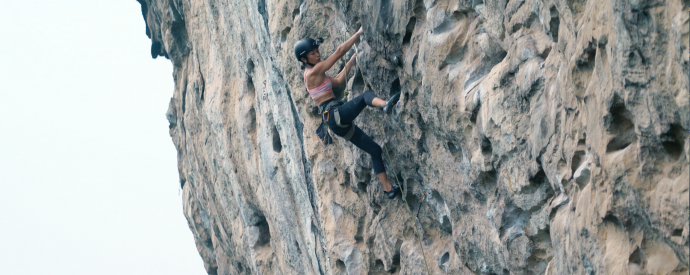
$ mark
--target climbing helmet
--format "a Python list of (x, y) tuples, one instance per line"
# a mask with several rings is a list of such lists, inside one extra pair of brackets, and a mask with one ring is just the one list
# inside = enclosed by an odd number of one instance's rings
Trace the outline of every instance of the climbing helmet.
[(306, 58), (307, 53), (308, 53), (312, 50), (318, 48), (320, 44), (324, 42), (323, 38), (317, 38), (316, 40), (311, 38), (306, 38), (299, 41), (295, 44), (294, 49), (295, 55), (298, 61), (301, 61), (300, 57), (304, 57)]

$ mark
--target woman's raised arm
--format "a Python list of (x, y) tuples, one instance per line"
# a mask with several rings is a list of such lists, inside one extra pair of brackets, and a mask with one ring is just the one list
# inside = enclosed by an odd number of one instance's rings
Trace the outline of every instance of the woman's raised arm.
[(325, 60), (315, 65), (312, 70), (312, 74), (317, 74), (324, 73), (332, 67), (340, 58), (346, 54), (358, 39), (362, 33), (362, 28), (360, 28), (357, 33), (356, 33), (350, 38), (342, 44), (336, 49), (334, 53)]

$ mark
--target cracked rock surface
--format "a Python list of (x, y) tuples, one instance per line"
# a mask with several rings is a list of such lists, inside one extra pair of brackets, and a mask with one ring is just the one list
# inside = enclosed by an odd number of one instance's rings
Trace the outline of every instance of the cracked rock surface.
[[(380, 0), (140, 0), (153, 55), (171, 59), (175, 88), (167, 114), (172, 139), (176, 148), (184, 212), (208, 274), (426, 274), (425, 259), (432, 274), (688, 274), (689, 241), (688, 94), (689, 56), (688, 37), (689, 9), (687, 0), (414, 0), (402, 1)], [(389, 177), (400, 180), (409, 207), (419, 218), (411, 217), (403, 200), (387, 200), (366, 153), (338, 137), (333, 145), (324, 148), (314, 133), (320, 121), (313, 101), (306, 92), (300, 67), (293, 54), (293, 44), (304, 37), (324, 37), (321, 54), (328, 55), (361, 25), (364, 31), (358, 61), (364, 70), (364, 78), (352, 71), (346, 87), (337, 87), (335, 94), (351, 98), (362, 93), (368, 81), (375, 93), (384, 99), (399, 91), (403, 96), (390, 115), (369, 107), (354, 122), (384, 148)], [(328, 74), (335, 75), (345, 64), (341, 60)]]

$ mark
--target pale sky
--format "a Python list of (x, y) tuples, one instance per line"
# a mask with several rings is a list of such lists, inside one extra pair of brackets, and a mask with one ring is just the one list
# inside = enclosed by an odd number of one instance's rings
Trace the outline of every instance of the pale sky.
[(116, 1), (74, 0), (40, 0), (36, 1), (4, 1), (0, 10), (0, 274), (118, 274), (172, 274), (201, 275), (206, 273), (183, 214), (175, 148), (169, 135), (165, 115), (173, 90), (171, 61), (161, 58), (153, 60), (150, 55), (150, 41), (145, 34), (145, 25), (138, 2), (134, 0)]

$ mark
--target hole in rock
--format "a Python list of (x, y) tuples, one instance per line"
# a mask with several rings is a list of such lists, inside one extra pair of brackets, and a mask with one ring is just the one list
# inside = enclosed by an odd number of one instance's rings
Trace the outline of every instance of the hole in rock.
[(368, 173), (367, 173), (363, 175), (363, 177), (362, 181), (358, 182), (357, 185), (358, 190), (363, 192), (367, 192), (367, 187), (369, 183), (371, 180), (371, 175)]
[(342, 260), (338, 259), (337, 261), (336, 259), (336, 266), (337, 270), (341, 272), (342, 273), (346, 272), (346, 268), (344, 262)]
[(673, 230), (672, 235), (673, 236), (678, 237), (682, 236), (683, 229), (681, 228), (682, 229), (677, 229)]
[(210, 248), (208, 249), (213, 249), (213, 243), (211, 238), (210, 237), (203, 242), (205, 247)]
[(452, 235), (452, 225), (448, 217), (444, 215), (443, 218), (441, 226), (441, 229), (447, 233), (451, 235)]
[(398, 184), (402, 185), (403, 181), (403, 177), (402, 177), (401, 173), (399, 173), (396, 175), (396, 179), (398, 183)]
[[(352, 94), (356, 92), (360, 93), (364, 92), (365, 86), (364, 81), (361, 74), (358, 72), (357, 72), (354, 77), (351, 92), (350, 94)], [(357, 66), (355, 66), (357, 69), (358, 70)]]
[(546, 182), (546, 173), (544, 173), (544, 169), (540, 168), (539, 167), (539, 172), (529, 179), (530, 184), (535, 185), (540, 185), (545, 182)]
[(632, 120), (633, 116), (627, 109), (622, 99), (618, 95), (614, 95), (613, 102), (609, 110), (609, 114), (605, 118), (605, 124), (608, 124), (607, 132), (615, 136), (607, 143), (607, 153), (624, 149), (637, 140), (637, 138)]
[(580, 98), (583, 98), (588, 84), (591, 78), (595, 64), (595, 60), (597, 48), (596, 45), (596, 41), (590, 41), (588, 46), (583, 52), (579, 59), (576, 61), (576, 65), (572, 73), (572, 77), (575, 88), (576, 95)]
[(644, 254), (640, 249), (638, 246), (629, 257), (629, 263), (633, 263), (641, 266), (645, 258)]
[(643, 63), (643, 62), (642, 58), (633, 51), (631, 51), (628, 55), (628, 66), (631, 67), (637, 67), (642, 65)]
[(358, 182), (357, 184), (357, 188), (360, 192), (365, 193), (367, 192), (367, 184), (363, 182)]
[(447, 144), (448, 148), (450, 152), (453, 156), (454, 157), (459, 157), (462, 153), (462, 152), (461, 148), (457, 147), (456, 146), (454, 143), (449, 141)]
[[(199, 71), (199, 79), (193, 83), (194, 89), (198, 92), (200, 101), (199, 103), (205, 102), (204, 101), (205, 83), (202, 73), (201, 75), (201, 71)], [(203, 107), (203, 105), (200, 106)]]
[(295, 17), (300, 14), (300, 8), (298, 7), (294, 9), (292, 13), (292, 19), (294, 20)]
[[(397, 266), (401, 265), (400, 264), (400, 253), (399, 248), (394, 255), (392, 259), (392, 265)], [(393, 268), (392, 270), (394, 270)]]
[(400, 83), (399, 78), (397, 78), (392, 82), (390, 92), (390, 96), (392, 96), (400, 92), (401, 91), (401, 87)]
[(291, 30), (291, 28), (289, 27), (287, 27), (281, 31), (281, 43), (284, 43), (286, 41), (288, 33), (289, 34)]
[(255, 225), (259, 230), (259, 236), (254, 246), (255, 248), (265, 246), (269, 244), (270, 244), (270, 240), (271, 238), (270, 233), (270, 229), (265, 217), (261, 217), (261, 220)]
[(319, 117), (318, 107), (316, 106), (312, 106), (310, 110), (309, 114), (314, 117)]
[(266, 1), (264, 0), (258, 0), (257, 3), (257, 7), (258, 11), (262, 17), (264, 22), (265, 27), (267, 31), (269, 30), (268, 26), (269, 18), (269, 13), (267, 9)]
[(256, 129), (256, 112), (254, 108), (255, 107), (251, 107), (248, 113), (249, 117), (249, 128), (248, 126), (249, 131), (255, 131)]
[(250, 96), (253, 96), (255, 93), (255, 88), (253, 80), (251, 76), (248, 76), (246, 81), (247, 91), (248, 91)]
[(186, 182), (186, 178), (182, 177), (180, 177), (180, 185), (181, 187), (179, 188), (183, 189)]
[(510, 86), (514, 82), (515, 76), (515, 71), (509, 71), (508, 73), (503, 76), (500, 80), (500, 86)]
[(407, 178), (409, 179), (405, 179), (407, 180), (405, 181), (407, 185), (406, 184), (407, 188), (413, 188), (411, 187), (415, 184), (415, 180), (412, 178)]
[(171, 5), (169, 9), (172, 20), (171, 24), (170, 33), (172, 35), (173, 39), (172, 38), (173, 44), (170, 48), (171, 53), (175, 53), (177, 51), (184, 51), (187, 49), (188, 39), (188, 35), (185, 21), (184, 20), (178, 9), (175, 5)]
[(610, 114), (610, 122), (607, 131), (611, 133), (620, 133), (628, 131), (634, 128), (634, 125), (631, 120), (633, 115), (627, 110), (623, 100), (616, 94), (613, 101), (614, 101), (609, 110)]
[(474, 124), (476, 124), (480, 108), (481, 108), (481, 102), (479, 102), (477, 106), (473, 108), (470, 118), (470, 122)]
[(345, 187), (346, 184), (350, 182), (350, 172), (349, 174), (346, 170), (344, 173), (343, 171), (343, 180), (340, 184), (340, 186)]
[(560, 20), (558, 11), (554, 5), (550, 9), (550, 13), (551, 19), (549, 23), (550, 28), (550, 32), (553, 42), (558, 43), (558, 35), (560, 23)]
[(282, 151), (282, 145), (280, 137), (276, 126), (275, 125), (272, 129), (272, 143), (274, 152), (279, 153)]
[(483, 154), (486, 156), (488, 156), (492, 155), (492, 146), (490, 140), (486, 137), (485, 136), (482, 140), (481, 145), (480, 144), (482, 153)]
[(366, 224), (366, 216), (361, 216), (358, 220), (357, 226), (357, 230), (354, 237), (356, 243), (362, 243), (363, 241), (363, 237)]
[(607, 212), (607, 213), (603, 219), (603, 222), (609, 222), (617, 226), (622, 227), (623, 227), (623, 223), (615, 216), (611, 212)]
[(580, 166), (584, 160), (585, 152), (585, 151), (580, 150), (575, 152), (572, 158), (571, 165), (571, 170), (573, 174)]
[(546, 139), (546, 138), (550, 132), (549, 129), (549, 120), (547, 119), (542, 119), (540, 125), (540, 131), (542, 139)]
[(377, 272), (383, 272), (385, 271), (383, 262), (379, 259), (378, 258), (375, 262), (373, 269), (370, 271)]
[(470, 190), (473, 194), (476, 200), (477, 199), (483, 206), (486, 202), (487, 198), (487, 194), (491, 194), (495, 190), (496, 184), (497, 174), (495, 170), (492, 170), (487, 172), (480, 172), (477, 178), (475, 183), (470, 184)]
[(449, 260), (449, 252), (445, 252), (442, 256), (439, 262), (439, 265), (443, 265), (446, 264)]
[(548, 183), (548, 179), (543, 169), (543, 168), (540, 167), (539, 171), (533, 176), (532, 176), (529, 180), (530, 185), (524, 188), (523, 188), (522, 192), (525, 193), (531, 193), (535, 191), (538, 187), (539, 186), (545, 183)]
[(301, 254), (302, 253), (298, 242), (296, 240), (295, 242), (295, 246), (297, 250), (298, 254)]
[(669, 131), (662, 135), (661, 138), (662, 144), (665, 150), (673, 161), (677, 161), (684, 152), (684, 144), (685, 140), (686, 132), (680, 125), (676, 124), (671, 124)]
[(441, 206), (446, 204), (444, 200), (438, 191), (434, 190), (432, 190), (432, 197), (437, 204)]
[(255, 66), (254, 63), (250, 58), (247, 62), (246, 68), (247, 70), (247, 74), (251, 75), (252, 74), (253, 74)]
[(406, 27), (406, 33), (404, 37), (403, 38), (403, 45), (408, 44), (410, 43), (412, 35), (416, 25), (416, 21), (417, 21), (415, 17), (412, 17), (409, 21)]
[[(419, 203), (420, 198), (415, 195), (411, 192), (408, 192), (405, 197), (406, 202), (407, 200), (408, 205), (411, 210), (414, 210), (415, 213), (420, 210), (415, 210), (420, 207), (422, 206)], [(417, 208), (414, 207), (416, 206)]]
[[(504, 237), (506, 233), (510, 233), (515, 236), (509, 236), (510, 240), (511, 239), (520, 235), (523, 234), (523, 231), (519, 229), (523, 228), (526, 222), (529, 218), (529, 214), (528, 214), (523, 210), (510, 202), (508, 202), (504, 211), (501, 218), (501, 225), (499, 229), (499, 237), (502, 238)], [(510, 230), (513, 226), (517, 230)]]

